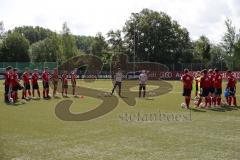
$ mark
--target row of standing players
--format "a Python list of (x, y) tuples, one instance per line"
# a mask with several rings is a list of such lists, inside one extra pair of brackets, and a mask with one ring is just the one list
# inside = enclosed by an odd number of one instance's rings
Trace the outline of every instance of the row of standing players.
[[(195, 78), (196, 84), (195, 92), (196, 90), (195, 96), (196, 96), (194, 104), (195, 104), (197, 108), (199, 107), (203, 107), (208, 108), (212, 106), (218, 107), (220, 106), (222, 101), (221, 97), (222, 93), (222, 87), (223, 75), (218, 71), (220, 70), (216, 69), (212, 70), (213, 69), (199, 71), (195, 77), (190, 73), (188, 69), (185, 69), (183, 75), (181, 79), (183, 83), (183, 95), (185, 98), (185, 102), (186, 106), (185, 107), (189, 109), (190, 102), (191, 98), (191, 93), (193, 85), (193, 81)], [(230, 105), (237, 106), (236, 95), (236, 86), (237, 80), (232, 71), (228, 70), (226, 74), (227, 82), (226, 87), (224, 91), (224, 97), (225, 95), (227, 105), (232, 106)], [(205, 101), (204, 106), (200, 106), (201, 103), (202, 105), (202, 100), (204, 97)], [(198, 94), (199, 90), (200, 88), (200, 93)]]
[[(37, 90), (38, 96), (40, 99), (40, 93), (38, 84), (39, 74), (38, 70), (36, 68), (34, 71), (31, 76), (32, 92), (31, 94), (30, 85), (30, 74), (28, 69), (26, 69), (22, 76), (23, 86), (21, 85), (20, 80), (18, 76), (18, 70), (11, 67), (7, 67), (6, 69), (4, 86), (5, 84), (5, 102), (9, 103), (11, 98), (13, 101), (13, 103), (17, 101), (18, 97), (18, 90), (23, 90), (22, 95), (22, 99), (26, 99), (28, 97), (32, 95), (35, 96), (35, 90)], [(44, 70), (42, 74), (43, 90), (43, 97), (44, 99), (48, 99), (50, 98), (49, 93), (49, 83), (51, 79), (53, 86), (53, 96), (55, 97), (57, 90), (59, 78), (58, 70), (55, 68), (52, 74), (50, 74), (48, 68), (44, 68)], [(146, 94), (146, 84), (148, 79), (147, 75), (148, 71), (142, 70), (141, 74), (139, 76), (139, 97), (143, 96), (144, 98)], [(111, 96), (118, 85), (118, 93), (121, 98), (121, 85), (123, 78), (123, 74), (120, 68), (118, 68), (118, 70), (114, 76), (114, 81), (115, 81), (111, 94)], [(64, 72), (61, 77), (62, 83), (62, 96), (65, 97), (67, 96), (68, 84), (68, 78), (67, 71), (64, 71)], [(75, 91), (77, 74), (76, 76), (77, 69), (75, 69), (70, 73), (72, 88), (72, 93), (75, 97), (76, 96)], [(143, 90), (143, 95), (142, 93)]]
[[(10, 66), (6, 68), (5, 76), (5, 80), (4, 84), (5, 88), (5, 102), (8, 103), (13, 103), (17, 102), (18, 98), (18, 91), (22, 89), (22, 99), (28, 99), (35, 96), (35, 91), (36, 89), (39, 98), (41, 98), (38, 82), (40, 74), (39, 75), (38, 69), (34, 69), (34, 71), (31, 75), (29, 69), (25, 69), (25, 71), (22, 75), (20, 80), (17, 68), (13, 68)], [(59, 75), (58, 70), (57, 68), (54, 69), (52, 74), (50, 74), (48, 67), (45, 67), (44, 70), (41, 75), (42, 78), (43, 90), (42, 94), (44, 99), (50, 99), (49, 92), (49, 83), (52, 82), (53, 86), (53, 94), (54, 98), (56, 96), (59, 79)], [(67, 97), (68, 85), (68, 74), (65, 70), (61, 76), (62, 88), (62, 95), (63, 97)], [(76, 76), (77, 69), (75, 69), (71, 72), (70, 77), (71, 77), (72, 93), (75, 96), (76, 81), (77, 75)], [(21, 81), (22, 79), (23, 83), (21, 85)], [(31, 91), (31, 87), (32, 85), (32, 89)]]

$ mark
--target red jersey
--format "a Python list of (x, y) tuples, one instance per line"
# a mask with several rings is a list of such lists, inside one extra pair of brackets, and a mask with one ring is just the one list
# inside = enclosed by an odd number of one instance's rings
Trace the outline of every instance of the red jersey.
[(208, 74), (208, 76), (210, 80), (210, 87), (214, 87), (214, 74)]
[(212, 81), (211, 80), (208, 75), (205, 75), (201, 78), (200, 83), (200, 88), (210, 88), (211, 86)]
[(13, 73), (11, 77), (11, 82), (12, 86), (17, 86), (19, 83), (19, 77), (17, 73)]
[(193, 78), (194, 77), (188, 74), (184, 74), (182, 77), (183, 85), (184, 88), (188, 89), (192, 89)]
[(67, 74), (62, 74), (62, 83), (64, 84), (68, 84)]
[(37, 84), (38, 83), (39, 75), (38, 73), (33, 73), (32, 76), (32, 84)]
[(214, 88), (218, 88), (218, 89), (222, 88), (222, 75), (218, 73), (218, 75), (217, 73), (214, 77)]
[(23, 81), (25, 84), (29, 84), (30, 83), (29, 74), (30, 73), (24, 72), (22, 76)]
[(49, 82), (49, 73), (45, 71), (42, 73), (42, 80), (45, 82)]
[(8, 86), (12, 83), (11, 82), (12, 76), (10, 72), (6, 72), (4, 76), (5, 78), (5, 85)]
[(228, 78), (227, 87), (234, 88), (236, 87), (236, 82), (237, 84), (236, 78), (232, 75), (231, 75), (226, 78)]
[(75, 72), (71, 72), (71, 82), (72, 84), (76, 84), (76, 80), (77, 76)]

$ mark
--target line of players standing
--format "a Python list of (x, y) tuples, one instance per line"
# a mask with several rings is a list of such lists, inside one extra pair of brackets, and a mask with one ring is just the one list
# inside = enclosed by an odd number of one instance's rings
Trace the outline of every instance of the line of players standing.
[[(38, 69), (34, 69), (32, 76), (28, 68), (26, 68), (24, 73), (22, 75), (20, 80), (17, 68), (13, 68), (10, 66), (6, 68), (5, 76), (5, 80), (4, 84), (5, 88), (5, 102), (8, 103), (13, 103), (17, 102), (19, 98), (18, 95), (18, 91), (22, 89), (22, 99), (26, 99), (27, 100), (31, 99), (31, 96), (35, 97), (35, 91), (36, 89), (39, 98), (41, 98), (38, 82), (40, 75), (38, 71)], [(52, 74), (50, 74), (48, 67), (45, 67), (44, 70), (41, 75), (42, 79), (43, 89), (42, 95), (44, 99), (50, 99), (49, 92), (49, 83), (52, 82), (53, 86), (53, 97), (57, 96), (56, 95), (58, 86), (59, 78), (61, 79), (62, 85), (62, 95), (63, 97), (67, 97), (68, 84), (68, 75), (67, 71), (64, 71), (60, 78), (59, 75), (58, 70), (57, 68), (54, 69)], [(77, 75), (76, 76), (77, 69), (75, 69), (70, 73), (72, 88), (72, 94), (75, 96), (76, 81)], [(21, 85), (21, 81), (22, 79), (23, 83)], [(32, 89), (31, 91), (31, 87), (32, 85)]]
[[(193, 82), (194, 78), (196, 82), (195, 91), (195, 96), (196, 96), (194, 104), (195, 104), (197, 108), (199, 107), (203, 107), (208, 108), (212, 106), (218, 107), (221, 105), (222, 85), (223, 77), (221, 73), (220, 73), (218, 69), (213, 70), (211, 69), (207, 70), (205, 69), (200, 72), (199, 71), (195, 77), (190, 73), (188, 69), (185, 69), (183, 75), (181, 79), (183, 83), (183, 95), (185, 98), (185, 102), (186, 108), (189, 108), (191, 97), (191, 93), (193, 85)], [(228, 70), (226, 74), (227, 79), (227, 83), (226, 88), (224, 91), (224, 97), (225, 95), (227, 105), (232, 106), (230, 105), (237, 106), (236, 95), (235, 96), (236, 90), (236, 86), (237, 80), (232, 71)], [(202, 101), (203, 97), (205, 100), (204, 106), (200, 105), (203, 104)], [(200, 89), (200, 93), (198, 94), (199, 89)]]

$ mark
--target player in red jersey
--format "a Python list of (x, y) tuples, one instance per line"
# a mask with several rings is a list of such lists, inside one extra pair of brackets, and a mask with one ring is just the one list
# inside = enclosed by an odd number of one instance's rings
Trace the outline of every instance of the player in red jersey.
[(4, 87), (5, 85), (5, 95), (4, 93), (5, 97), (5, 101), (6, 103), (10, 103), (11, 93), (10, 95), (12, 86), (11, 83), (12, 69), (11, 65), (10, 67), (9, 65), (6, 69), (4, 76), (5, 78)]
[(71, 80), (72, 88), (72, 92), (73, 96), (76, 96), (75, 92), (76, 86), (76, 80), (77, 76), (76, 72), (77, 74), (77, 69), (74, 69), (71, 73)]
[(229, 71), (231, 70), (227, 71), (227, 78), (228, 80), (227, 85), (227, 89), (229, 90), (228, 105), (231, 106), (233, 100), (233, 105), (236, 106), (237, 106), (236, 97), (235, 95), (236, 91), (236, 85), (237, 81), (235, 77), (231, 71)]
[(23, 72), (22, 78), (24, 86), (22, 97), (22, 99), (26, 99), (24, 98), (29, 97), (31, 96), (30, 85), (30, 80), (29, 76), (30, 76), (28, 68), (26, 68), (24, 74)]
[(24, 89), (23, 88), (22, 86), (19, 82), (18, 70), (19, 69), (15, 68), (13, 70), (12, 79), (11, 77), (12, 92), (12, 97), (14, 102), (16, 102), (18, 98), (18, 90)]
[(220, 74), (218, 69), (215, 69), (214, 72), (215, 72), (214, 79), (214, 84), (215, 94), (214, 92), (215, 96), (215, 104), (213, 105), (219, 106), (221, 105), (221, 101), (222, 87), (222, 75)]
[(208, 74), (206, 73), (208, 73), (206, 69), (205, 69), (201, 72), (203, 73), (203, 77), (201, 77), (200, 82), (200, 97), (197, 104), (197, 106), (198, 108), (200, 104), (201, 104), (203, 96), (205, 99), (205, 107), (207, 107), (210, 101), (209, 92), (211, 84), (211, 79), (210, 81)]
[(67, 71), (64, 71), (64, 72), (61, 77), (62, 79), (62, 95), (63, 97), (67, 97), (68, 84), (68, 80), (67, 77), (68, 79)]
[(185, 102), (188, 109), (189, 109), (189, 106), (191, 97), (191, 93), (193, 80), (193, 76), (189, 74), (189, 70), (188, 69), (184, 69), (184, 74), (181, 78), (183, 83), (183, 95), (185, 98)]
[(33, 98), (35, 95), (35, 90), (37, 90), (38, 96), (40, 99), (40, 94), (38, 82), (39, 76), (38, 69), (34, 69), (34, 73), (32, 75), (32, 82), (31, 80), (32, 84), (32, 92)]
[(210, 80), (209, 96), (209, 105), (212, 106), (210, 105), (215, 105), (216, 104), (215, 91), (214, 84), (214, 80), (215, 74), (214, 74), (212, 69), (209, 69), (208, 74), (208, 76)]
[(54, 69), (51, 79), (52, 77), (53, 89), (53, 97), (57, 96), (56, 95), (58, 84), (59, 77), (58, 74), (58, 70), (59, 69), (55, 68)]
[(50, 80), (49, 74), (48, 67), (45, 67), (43, 72), (42, 75), (43, 89), (43, 98), (45, 99), (49, 99), (50, 98), (49, 93), (49, 78)]

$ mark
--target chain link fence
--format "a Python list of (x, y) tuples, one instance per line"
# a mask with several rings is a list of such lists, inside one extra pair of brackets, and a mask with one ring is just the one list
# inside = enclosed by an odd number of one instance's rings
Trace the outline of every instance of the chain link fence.
[[(228, 69), (239, 71), (240, 69), (236, 69), (235, 65), (231, 64), (230, 64), (227, 66), (223, 64), (218, 64), (200, 63), (183, 63), (179, 64), (162, 64), (168, 67), (169, 71), (182, 71), (186, 68), (187, 68), (191, 71), (199, 71), (204, 69), (208, 69), (213, 68), (211, 69), (217, 68), (221, 71), (225, 71)], [(35, 69), (39, 69), (39, 71), (42, 71), (44, 67), (48, 67), (51, 70), (59, 66), (57, 62), (38, 62), (34, 63), (30, 62), (0, 62), (0, 72), (2, 73), (4, 72), (6, 67), (8, 66), (12, 66), (14, 68), (18, 68), (20, 73), (21, 72), (22, 72), (26, 69), (24, 68), (28, 68), (31, 70)], [(110, 64), (105, 64), (105, 68), (104, 66), (102, 72), (109, 72), (110, 67), (109, 69)], [(109, 67), (106, 67), (107, 66)]]
[(30, 62), (0, 62), (0, 72), (5, 72), (5, 68), (8, 66), (12, 66), (14, 68), (18, 68), (19, 72), (24, 72), (25, 68), (29, 68), (30, 70), (37, 69), (40, 71), (41, 71), (45, 68), (43, 67), (47, 67), (51, 70), (57, 67), (58, 67), (58, 63), (56, 62), (38, 62), (34, 63)]

